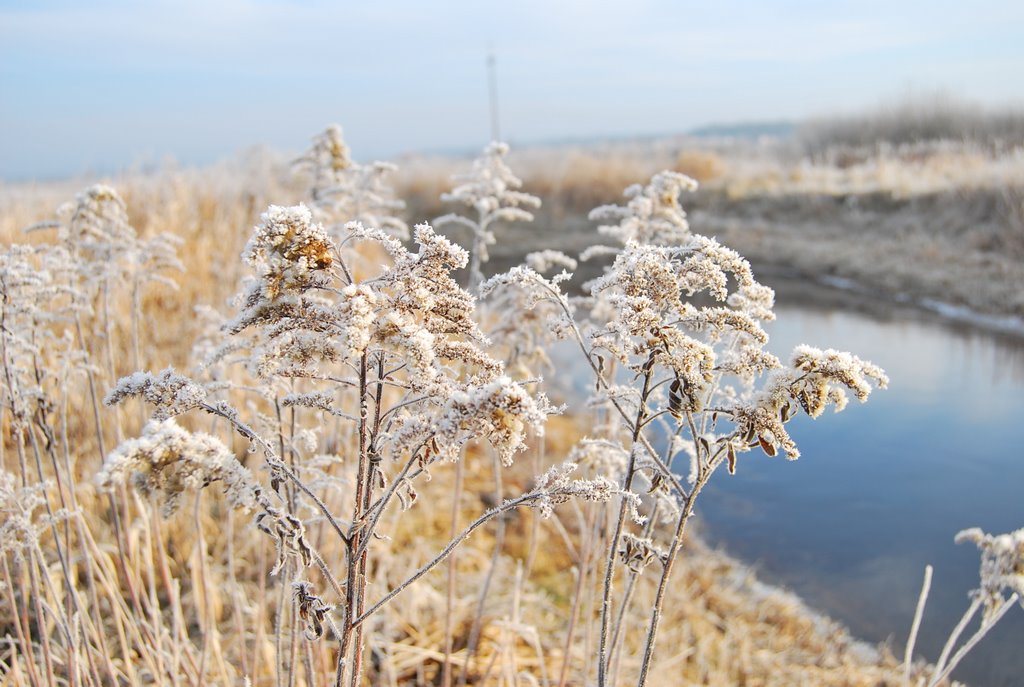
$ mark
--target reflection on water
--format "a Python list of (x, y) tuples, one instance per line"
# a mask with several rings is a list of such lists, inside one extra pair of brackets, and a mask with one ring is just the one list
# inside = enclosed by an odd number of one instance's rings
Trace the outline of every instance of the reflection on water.
[[(890, 389), (875, 394), (864, 407), (853, 402), (844, 413), (811, 421), (802, 416), (789, 425), (804, 457), (794, 463), (753, 452), (741, 456), (738, 475), (717, 474), (697, 507), (706, 533), (729, 551), (756, 565), (765, 579), (792, 588), (814, 606), (846, 623), (854, 634), (873, 642), (890, 640), (901, 655), (926, 563), (934, 564), (935, 576), (917, 650), (931, 661), (937, 657), (943, 641), (968, 604), (967, 591), (977, 585), (978, 554), (973, 545), (953, 545), (955, 532), (974, 525), (997, 534), (1024, 526), (1024, 421), (1024, 341), (942, 322), (905, 308), (857, 312), (849, 307), (864, 304), (801, 299), (799, 307), (787, 306), (794, 288), (782, 282), (770, 349), (782, 356), (798, 343), (849, 350), (884, 367), (891, 379)], [(974, 685), (1018, 685), (1024, 672), (1024, 611), (1013, 609), (953, 676)]]

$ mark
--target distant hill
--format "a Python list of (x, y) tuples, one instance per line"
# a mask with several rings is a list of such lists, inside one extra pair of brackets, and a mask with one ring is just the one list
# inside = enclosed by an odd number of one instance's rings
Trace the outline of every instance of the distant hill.
[(784, 138), (793, 135), (797, 128), (796, 124), (792, 122), (781, 121), (779, 122), (755, 122), (724, 124), (713, 124), (695, 128), (686, 133), (691, 136), (705, 138), (730, 138), (755, 139), (763, 137), (771, 137)]

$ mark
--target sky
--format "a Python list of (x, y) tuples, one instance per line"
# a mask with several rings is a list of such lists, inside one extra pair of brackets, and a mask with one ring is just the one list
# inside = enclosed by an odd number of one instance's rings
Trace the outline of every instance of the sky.
[(182, 164), (206, 164), (253, 145), (298, 152), (329, 123), (341, 123), (356, 160), (392, 159), (406, 152), (479, 149), (490, 140), (486, 55), (495, 54), (501, 135), (513, 144), (600, 137), (676, 134), (704, 124), (788, 120), (865, 110), (916, 95), (939, 93), (998, 108), (1024, 104), (1024, 4), (1020, 0), (959, 2), (894, 0), (739, 2), (544, 0), (519, 2), (416, 0), (389, 1), (251, 0), (58, 1), (0, 0), (0, 179), (21, 180), (111, 171), (173, 159)]

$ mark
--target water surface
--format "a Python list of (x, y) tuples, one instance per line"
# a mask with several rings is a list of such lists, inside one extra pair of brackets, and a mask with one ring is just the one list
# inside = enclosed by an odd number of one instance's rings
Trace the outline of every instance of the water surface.
[[(815, 607), (846, 624), (855, 635), (872, 642), (888, 641), (901, 656), (926, 563), (935, 567), (931, 593), (918, 646), (919, 653), (934, 662), (947, 635), (969, 603), (966, 592), (978, 584), (978, 552), (973, 545), (954, 545), (956, 532), (974, 525), (996, 534), (1024, 527), (1024, 340), (949, 323), (908, 308), (872, 308), (871, 312), (857, 312), (849, 299), (822, 302), (793, 297), (792, 284), (782, 282), (776, 321), (770, 326), (771, 350), (782, 357), (798, 343), (848, 350), (883, 367), (891, 378), (890, 389), (878, 392), (863, 406), (853, 401), (845, 412), (814, 421), (802, 416), (788, 425), (803, 455), (797, 462), (767, 457), (756, 451), (741, 455), (738, 475), (716, 474), (697, 508), (705, 534), (728, 551), (755, 566), (764, 580), (791, 588)], [(1024, 610), (1015, 607), (953, 675), (973, 685), (1021, 685), (1024, 681)]]

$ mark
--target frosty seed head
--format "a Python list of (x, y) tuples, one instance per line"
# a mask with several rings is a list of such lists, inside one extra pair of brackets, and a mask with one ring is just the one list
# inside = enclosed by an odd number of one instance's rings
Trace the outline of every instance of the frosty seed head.
[(243, 260), (256, 269), (263, 295), (269, 300), (273, 300), (285, 294), (301, 293), (315, 282), (314, 272), (326, 270), (332, 265), (333, 259), (331, 253), (333, 246), (322, 225), (313, 222), (310, 210), (304, 205), (286, 207), (271, 205), (261, 218), (243, 252)]
[(986, 618), (994, 613), (1005, 601), (1006, 592), (1017, 593), (1024, 608), (1024, 528), (1000, 535), (992, 535), (985, 533), (979, 528), (971, 528), (958, 533), (955, 538), (956, 543), (973, 542), (981, 550), (980, 575), (980, 587), (974, 592), (984, 600)]
[(192, 433), (182, 428), (172, 419), (148, 421), (140, 438), (126, 440), (109, 454), (96, 479), (101, 489), (110, 489), (115, 484), (129, 482), (143, 495), (154, 495), (161, 501), (164, 512), (169, 513), (176, 509), (183, 493), (201, 489), (214, 482), (221, 482), (229, 502), (234, 506), (249, 509), (256, 505), (260, 490), (248, 469), (241, 465), (235, 457), (219, 439), (204, 433)]

